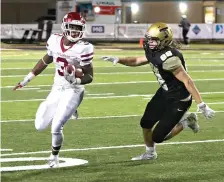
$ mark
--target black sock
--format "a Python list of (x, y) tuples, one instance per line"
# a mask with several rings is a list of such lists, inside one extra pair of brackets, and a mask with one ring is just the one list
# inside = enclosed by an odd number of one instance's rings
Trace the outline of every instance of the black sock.
[(58, 154), (60, 150), (61, 146), (53, 147), (52, 145), (52, 154), (54, 155), (58, 155)]

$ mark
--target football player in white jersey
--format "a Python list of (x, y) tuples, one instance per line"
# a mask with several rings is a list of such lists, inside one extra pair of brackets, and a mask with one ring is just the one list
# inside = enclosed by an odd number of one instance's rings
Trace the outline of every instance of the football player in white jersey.
[[(63, 34), (52, 34), (47, 42), (47, 54), (43, 56), (29, 74), (20, 82), (14, 87), (14, 90), (24, 87), (29, 82), (38, 75), (52, 62), (55, 64), (55, 72), (54, 83), (51, 91), (45, 101), (41, 103), (36, 113), (35, 126), (38, 131), (45, 130), (51, 123), (52, 143), (52, 152), (48, 163), (50, 167), (57, 167), (59, 163), (59, 151), (63, 142), (63, 126), (76, 111), (83, 98), (84, 92), (84, 85), (92, 82), (93, 78), (93, 69), (92, 65), (93, 53), (93, 45), (82, 40), (85, 29), (85, 21), (78, 13), (70, 12), (64, 16), (61, 27)], [(76, 67), (81, 68), (84, 74), (83, 78), (75, 78), (74, 74), (69, 74), (66, 68), (69, 63)]]

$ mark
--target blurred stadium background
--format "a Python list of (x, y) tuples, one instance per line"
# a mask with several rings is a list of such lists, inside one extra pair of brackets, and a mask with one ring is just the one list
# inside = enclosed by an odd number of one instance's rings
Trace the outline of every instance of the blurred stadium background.
[[(60, 157), (81, 158), (89, 161), (89, 165), (47, 170), (29, 170), (10, 172), (2, 172), (1, 177), (2, 181), (22, 181), (37, 182), (41, 181), (92, 182), (115, 182), (162, 181), (166, 182), (185, 181), (201, 181), (224, 182), (224, 176), (224, 140), (223, 136), (224, 130), (223, 124), (224, 114), (224, 0), (188, 0), (184, 1), (174, 0), (83, 0), (64, 1), (48, 0), (1, 0), (1, 7), (1, 160), (2, 170), (13, 167), (43, 164), (43, 161), (24, 160), (28, 157), (49, 157), (51, 141), (50, 129), (40, 133), (35, 130), (33, 121), (37, 107), (47, 96), (53, 82), (54, 66), (51, 65), (25, 88), (17, 92), (12, 91), (13, 86), (25, 76), (45, 53), (45, 43), (51, 33), (59, 33), (63, 15), (70, 11), (78, 11), (87, 19), (86, 39), (95, 45), (94, 69), (95, 73), (94, 83), (86, 86), (86, 95), (82, 104), (79, 109), (80, 120), (70, 120), (64, 129), (65, 141)], [(199, 113), (201, 131), (196, 135), (187, 130), (177, 137), (163, 145), (158, 145), (158, 151), (159, 157), (157, 161), (131, 162), (130, 158), (144, 151), (142, 135), (139, 121), (146, 105), (157, 88), (158, 84), (149, 66), (135, 68), (125, 67), (120, 65), (114, 66), (99, 59), (104, 55), (131, 56), (139, 56), (144, 54), (140, 43), (148, 26), (152, 23), (159, 21), (169, 24), (173, 30), (175, 39), (182, 41), (181, 29), (178, 25), (184, 13), (192, 25), (188, 34), (190, 41), (190, 46), (181, 48), (187, 63), (189, 72), (193, 78), (204, 99), (217, 113), (213, 120), (207, 122)], [(190, 111), (197, 111), (194, 103)]]

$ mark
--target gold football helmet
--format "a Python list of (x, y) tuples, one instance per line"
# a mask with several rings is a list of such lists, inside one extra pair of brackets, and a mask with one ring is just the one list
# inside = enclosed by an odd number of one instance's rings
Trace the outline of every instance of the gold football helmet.
[(173, 34), (171, 28), (166, 24), (161, 22), (157, 22), (157, 23), (152, 24), (148, 29), (145, 35), (147, 41), (152, 40), (156, 40), (157, 44), (157, 46), (153, 49), (156, 50), (160, 50), (172, 44), (173, 38)]

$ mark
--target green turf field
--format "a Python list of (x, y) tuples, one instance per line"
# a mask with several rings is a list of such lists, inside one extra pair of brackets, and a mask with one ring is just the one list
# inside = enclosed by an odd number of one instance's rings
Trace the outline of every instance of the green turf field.
[[(120, 65), (115, 66), (99, 59), (103, 55), (134, 56), (143, 55), (143, 51), (108, 50), (95, 50), (94, 69), (94, 82), (86, 86), (86, 92), (84, 100), (79, 109), (80, 120), (70, 120), (64, 127), (65, 142), (59, 157), (84, 159), (89, 161), (88, 165), (63, 168), (12, 172), (2, 172), (2, 181), (7, 182), (76, 182), (178, 182), (186, 181), (193, 182), (199, 181), (224, 182), (224, 176), (224, 69), (224, 51), (204, 51), (184, 50), (183, 53), (187, 63), (189, 72), (193, 78), (203, 97), (210, 107), (217, 111), (215, 118), (211, 120), (206, 120), (199, 114), (201, 131), (196, 135), (188, 129), (164, 145), (157, 145), (158, 160), (152, 161), (144, 161), (132, 162), (131, 158), (145, 151), (139, 121), (147, 103), (158, 88), (158, 84), (149, 66), (137, 67), (127, 67)], [(38, 157), (49, 157), (51, 146), (50, 128), (43, 132), (37, 132), (34, 127), (34, 119), (36, 111), (41, 101), (45, 99), (49, 92), (53, 82), (54, 64), (50, 65), (47, 69), (24, 89), (13, 92), (12, 87), (22, 79), (45, 53), (45, 51), (2, 51), (1, 88), (2, 99), (1, 104), (2, 111), (1, 116), (1, 149), (8, 149), (8, 151), (2, 151), (2, 159), (13, 158)], [(21, 161), (19, 162), (2, 162), (2, 167), (33, 165), (41, 165), (47, 161)], [(196, 111), (196, 103), (191, 106), (191, 111)]]

